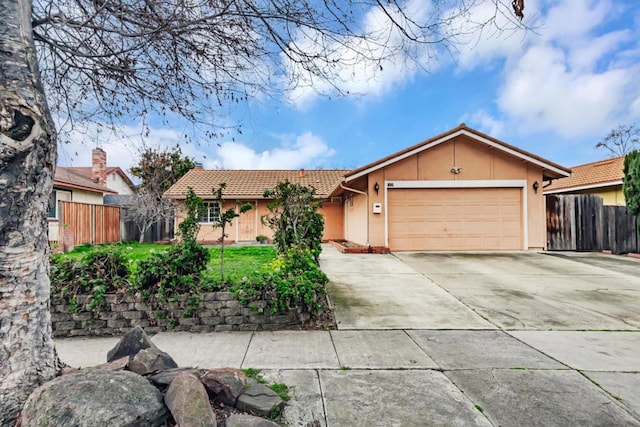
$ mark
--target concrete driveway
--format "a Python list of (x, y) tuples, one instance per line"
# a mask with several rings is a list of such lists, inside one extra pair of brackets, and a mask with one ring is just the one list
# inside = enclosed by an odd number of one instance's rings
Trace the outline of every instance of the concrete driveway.
[(493, 329), (496, 328), (423, 274), (393, 255), (365, 254), (342, 254), (331, 246), (325, 245), (320, 260), (322, 269), (330, 279), (328, 291), (335, 308), (335, 312), (338, 329)]
[(640, 260), (595, 253), (522, 253), (397, 253), (397, 258), (422, 274), (466, 306), (500, 329), (513, 330), (629, 330), (636, 331), (640, 329)]

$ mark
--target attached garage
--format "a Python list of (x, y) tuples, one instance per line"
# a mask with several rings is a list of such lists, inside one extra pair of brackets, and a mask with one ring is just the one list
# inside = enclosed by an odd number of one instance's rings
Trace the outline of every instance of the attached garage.
[(545, 203), (542, 189), (549, 180), (569, 176), (570, 170), (461, 124), (456, 128), (348, 173), (336, 196), (344, 196), (345, 239), (363, 245), (387, 247), (393, 251), (448, 251), (541, 250), (546, 247)]
[(416, 188), (412, 189), (390, 189), (388, 193), (388, 242), (390, 250), (519, 250), (524, 248), (522, 188)]

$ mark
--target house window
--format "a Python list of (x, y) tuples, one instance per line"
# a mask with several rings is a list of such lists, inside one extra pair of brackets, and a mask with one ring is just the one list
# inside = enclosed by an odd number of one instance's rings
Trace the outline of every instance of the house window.
[(54, 189), (50, 195), (49, 202), (48, 219), (58, 219), (58, 215), (59, 201), (71, 201), (71, 192), (67, 191)]
[(204, 202), (203, 209), (199, 213), (199, 223), (215, 223), (219, 222), (220, 218), (220, 204), (217, 202)]

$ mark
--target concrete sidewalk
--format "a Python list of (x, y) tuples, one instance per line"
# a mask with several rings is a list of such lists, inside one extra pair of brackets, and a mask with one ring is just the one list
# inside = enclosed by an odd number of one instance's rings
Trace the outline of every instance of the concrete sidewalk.
[[(465, 330), (339, 330), (335, 331), (298, 331), (203, 333), (160, 333), (152, 338), (158, 347), (172, 355), (180, 366), (260, 368), (269, 380), (288, 384), (292, 398), (284, 413), (287, 425), (304, 426), (316, 421), (323, 426), (390, 426), (456, 425), (463, 426), (567, 426), (640, 425), (640, 332), (600, 332)], [(117, 342), (117, 338), (79, 338), (55, 340), (61, 359), (73, 366), (89, 366), (104, 362), (108, 350)]]

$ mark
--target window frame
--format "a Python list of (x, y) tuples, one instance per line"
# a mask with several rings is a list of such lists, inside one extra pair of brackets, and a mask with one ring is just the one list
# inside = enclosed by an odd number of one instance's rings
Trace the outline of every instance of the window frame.
[[(54, 188), (50, 196), (49, 201), (49, 205), (53, 200), (53, 206), (49, 206), (47, 214), (47, 220), (60, 220), (59, 203), (61, 201), (72, 201), (72, 191), (68, 190), (58, 189)], [(61, 199), (60, 195), (63, 194), (69, 195)], [(53, 212), (53, 216), (49, 215)]]
[[(203, 211), (198, 213), (198, 224), (216, 224), (220, 223), (221, 207), (220, 202), (216, 201), (203, 201), (204, 208)], [(207, 218), (201, 217), (204, 212)]]

